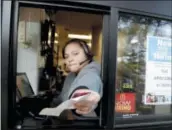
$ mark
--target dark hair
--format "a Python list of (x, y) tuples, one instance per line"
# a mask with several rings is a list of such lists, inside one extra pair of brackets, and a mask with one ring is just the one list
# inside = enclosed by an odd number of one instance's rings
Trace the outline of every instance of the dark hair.
[(62, 55), (64, 59), (65, 57), (65, 49), (67, 46), (67, 45), (75, 43), (79, 45), (83, 48), (84, 52), (88, 59), (92, 60), (93, 56), (93, 54), (90, 49), (86, 41), (79, 39), (72, 39), (67, 42), (66, 43), (62, 50)]

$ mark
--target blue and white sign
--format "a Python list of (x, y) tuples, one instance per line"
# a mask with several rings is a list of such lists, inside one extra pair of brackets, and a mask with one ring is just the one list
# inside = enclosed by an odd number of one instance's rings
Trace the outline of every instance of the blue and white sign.
[(164, 104), (171, 104), (172, 88), (172, 83), (171, 85), (172, 79), (172, 75), (171, 71), (172, 65), (172, 39), (169, 39), (161, 37), (148, 36), (147, 39), (147, 43), (146, 62), (146, 73), (145, 92), (145, 104), (153, 105)]
[(171, 39), (160, 38), (156, 37), (148, 37), (147, 39), (148, 45), (147, 43), (148, 47), (147, 45), (148, 60), (151, 61), (163, 62), (167, 62), (171, 63), (172, 59), (172, 52), (171, 54), (172, 48), (172, 43)]

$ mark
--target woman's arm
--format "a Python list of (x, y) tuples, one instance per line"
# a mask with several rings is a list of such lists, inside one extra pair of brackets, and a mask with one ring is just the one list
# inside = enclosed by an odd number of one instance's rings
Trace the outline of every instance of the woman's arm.
[(82, 101), (80, 101), (74, 104), (76, 108), (76, 112), (77, 114), (81, 114), (82, 115), (87, 114), (94, 110), (95, 109), (97, 105), (100, 100), (100, 94), (99, 94), (96, 92), (92, 91), (88, 89), (79, 89), (75, 91), (72, 97), (73, 98), (75, 98), (75, 95), (80, 95), (89, 94), (88, 98), (86, 100)]
[(82, 95), (83, 93), (87, 93), (91, 92), (91, 93), (87, 99), (83, 101), (77, 102), (75, 105), (76, 109), (76, 113), (80, 114), (84, 115), (82, 114), (87, 114), (94, 110), (96, 107), (102, 96), (102, 85), (103, 87), (102, 82), (100, 76), (94, 73), (90, 72), (87, 73), (83, 76), (80, 79), (76, 85), (76, 86), (71, 93), (69, 98), (74, 98), (76, 94), (78, 94)]

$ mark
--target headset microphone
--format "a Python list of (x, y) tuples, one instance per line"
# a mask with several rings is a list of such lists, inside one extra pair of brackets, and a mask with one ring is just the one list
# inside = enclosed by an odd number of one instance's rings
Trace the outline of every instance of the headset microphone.
[(89, 61), (89, 59), (87, 59), (79, 63), (81, 65), (85, 63), (87, 61)]

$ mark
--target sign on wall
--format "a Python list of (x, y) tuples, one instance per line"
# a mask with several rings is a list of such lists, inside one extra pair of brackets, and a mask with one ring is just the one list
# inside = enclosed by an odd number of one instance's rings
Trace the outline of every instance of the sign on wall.
[(18, 43), (24, 43), (26, 39), (26, 25), (25, 21), (19, 21), (18, 34)]
[(135, 93), (117, 93), (116, 96), (116, 98), (115, 111), (121, 113), (135, 113), (135, 103), (136, 105), (135, 101), (136, 103), (135, 97)]
[(172, 79), (172, 74), (171, 70), (172, 64), (172, 52), (171, 54), (172, 48), (172, 40), (170, 39), (165, 38), (161, 37), (149, 36), (147, 38), (147, 42), (146, 61), (146, 73), (145, 92), (145, 96), (144, 100), (145, 104), (152, 105), (171, 104), (172, 94), (172, 83), (171, 85)]

